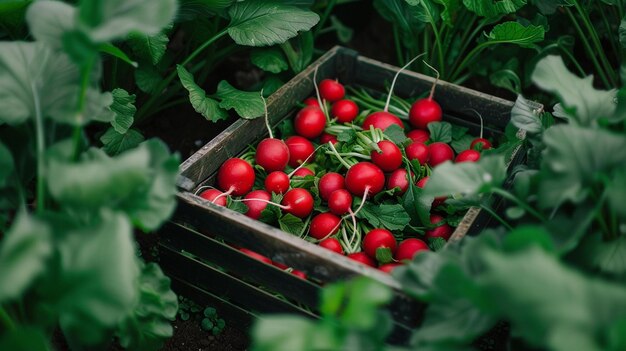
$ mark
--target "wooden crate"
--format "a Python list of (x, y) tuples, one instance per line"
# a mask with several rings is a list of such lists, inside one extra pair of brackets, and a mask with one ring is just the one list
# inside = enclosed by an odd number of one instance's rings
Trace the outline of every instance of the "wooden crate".
[[(393, 288), (396, 295), (389, 308), (396, 326), (389, 342), (401, 343), (407, 340), (411, 329), (419, 324), (424, 306), (400, 292), (398, 283), (390, 276), (377, 270), (363, 265), (275, 228), (225, 208), (213, 205), (193, 194), (198, 186), (212, 182), (216, 172), (224, 161), (240, 154), (249, 146), (267, 137), (263, 118), (253, 120), (239, 119), (182, 164), (178, 195), (179, 205), (172, 221), (161, 230), (161, 265), (173, 279), (175, 289), (185, 295), (214, 306), (230, 320), (245, 328), (253, 318), (262, 313), (297, 313), (315, 318), (320, 291), (320, 285), (302, 280), (273, 266), (256, 261), (228, 245), (224, 241), (256, 251), (276, 261), (303, 271), (314, 280), (325, 282), (339, 281), (356, 276), (367, 276)], [(336, 46), (287, 83), (267, 99), (270, 122), (275, 125), (294, 112), (297, 103), (314, 94), (313, 71), (318, 67), (317, 79), (336, 78), (345, 85), (360, 86), (382, 92), (399, 68), (357, 55), (355, 51)], [(485, 121), (485, 135), (492, 136), (501, 135), (510, 118), (512, 102), (444, 82), (439, 82), (435, 97), (444, 110), (444, 120), (469, 128), (477, 136), (480, 127), (477, 118), (468, 113), (468, 109), (474, 109), (482, 115)], [(399, 76), (394, 93), (403, 97), (415, 96), (429, 90), (434, 81), (431, 77), (407, 71)], [(451, 240), (458, 240), (465, 235), (475, 233), (487, 226), (490, 216), (481, 214), (479, 209), (474, 208), (469, 210), (455, 231)], [(516, 152), (509, 165), (522, 162), (523, 152)]]

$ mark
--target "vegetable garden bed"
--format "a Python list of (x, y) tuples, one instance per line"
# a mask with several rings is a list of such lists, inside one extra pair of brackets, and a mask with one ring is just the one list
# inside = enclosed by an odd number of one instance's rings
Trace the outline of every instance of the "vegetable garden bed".
[[(423, 306), (399, 291), (397, 282), (389, 275), (356, 262), (263, 223), (226, 208), (215, 206), (195, 195), (199, 187), (213, 182), (219, 166), (229, 158), (243, 153), (249, 145), (254, 144), (266, 136), (263, 119), (237, 121), (182, 164), (178, 195), (179, 205), (173, 220), (161, 230), (162, 240), (160, 244), (162, 268), (172, 277), (174, 288), (184, 295), (209, 301), (230, 320), (244, 328), (260, 313), (290, 312), (315, 317), (321, 284), (360, 275), (369, 277), (395, 289), (395, 298), (389, 307), (395, 322), (395, 329), (390, 338), (390, 342), (401, 343), (407, 340), (411, 329), (419, 324)], [(398, 68), (363, 57), (351, 50), (335, 47), (269, 97), (267, 107), (271, 124), (275, 125), (294, 112), (298, 102), (313, 94), (313, 77), (316, 67), (318, 81), (325, 78), (335, 78), (347, 85), (357, 86), (380, 92), (385, 91), (385, 83), (391, 81)], [(514, 103), (445, 82), (438, 82), (436, 96), (444, 111), (444, 121), (467, 128), (477, 135), (481, 125), (471, 110), (478, 112), (485, 121), (484, 135), (494, 138), (503, 136)], [(399, 76), (394, 93), (403, 97), (416, 96), (431, 89), (434, 78), (411, 72), (403, 72)], [(490, 224), (491, 217), (476, 208), (471, 208), (459, 223), (450, 240), (458, 240), (466, 235), (473, 235)], [(263, 254), (272, 260), (305, 272), (310, 279), (304, 280), (270, 265), (255, 260), (229, 245), (241, 246)], [(516, 149), (510, 154), (509, 167), (522, 163), (524, 153)]]

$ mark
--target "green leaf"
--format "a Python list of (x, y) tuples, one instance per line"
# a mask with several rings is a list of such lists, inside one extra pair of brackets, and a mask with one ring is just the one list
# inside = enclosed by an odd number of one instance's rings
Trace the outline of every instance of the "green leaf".
[(450, 123), (446, 122), (432, 122), (427, 125), (430, 133), (430, 140), (434, 142), (439, 142), (450, 143), (452, 140), (452, 127)]
[(471, 149), (470, 148), (471, 144), (475, 138), (474, 136), (468, 134), (464, 134), (460, 139), (453, 140), (450, 144), (454, 150), (457, 154), (465, 150)]
[(540, 206), (544, 208), (555, 208), (567, 200), (577, 204), (585, 199), (589, 193), (591, 185), (596, 181), (598, 173), (609, 172), (615, 168), (623, 165), (626, 155), (626, 137), (603, 130), (585, 128), (572, 125), (559, 125), (549, 128), (544, 134), (544, 143), (546, 147), (543, 154), (538, 196)]
[(15, 221), (0, 243), (0, 303), (19, 297), (32, 284), (34, 280), (46, 270), (49, 258), (53, 251), (50, 228), (45, 223), (34, 218), (21, 211)]
[(183, 86), (189, 93), (189, 99), (195, 111), (201, 114), (204, 118), (213, 122), (226, 119), (228, 118), (228, 113), (222, 109), (220, 104), (215, 100), (208, 97), (207, 96), (205, 91), (195, 83), (193, 76), (181, 65), (177, 65), (178, 75)]
[(514, 70), (510, 69), (502, 69), (492, 73), (489, 77), (491, 83), (495, 86), (506, 89), (511, 92), (515, 94), (520, 94), (522, 89), (522, 83), (520, 78), (518, 74)]
[(243, 2), (238, 2), (229, 8), (229, 14), (231, 21), (227, 29), (228, 33), (235, 42), (240, 45), (255, 46), (267, 46), (282, 43), (297, 35), (299, 31), (307, 31), (319, 22), (319, 16), (315, 13), (309, 10), (293, 6), (285, 5), (279, 1), (269, 1), (251, 0)]
[(177, 8), (177, 0), (165, 0), (156, 2), (148, 0), (90, 0), (80, 2), (78, 19), (94, 42), (105, 42), (122, 38), (132, 32), (138, 32), (153, 36), (173, 21)]
[(100, 44), (98, 48), (100, 52), (109, 54), (110, 55), (119, 59), (125, 62), (133, 67), (137, 68), (138, 66), (137, 62), (136, 62), (132, 60), (120, 49), (114, 45), (110, 43), (102, 43), (104, 44)]
[(544, 129), (543, 127), (537, 111), (534, 111), (530, 102), (521, 95), (518, 96), (511, 112), (511, 122), (514, 126), (518, 128), (526, 131), (529, 133), (535, 134), (540, 133)]
[(97, 80), (93, 79), (86, 95), (86, 109), (81, 114), (77, 114), (78, 98), (80, 89), (78, 68), (70, 60), (66, 55), (59, 52), (53, 53), (48, 47), (41, 43), (23, 42), (0, 42), (0, 106), (4, 106), (0, 112), (0, 123), (19, 124), (35, 116), (38, 111), (60, 122), (75, 125), (83, 125), (93, 119), (109, 121), (103, 113), (106, 108), (112, 103), (112, 97), (109, 93), (101, 94), (97, 88)]
[(568, 71), (561, 57), (557, 56), (547, 56), (538, 62), (532, 76), (533, 82), (542, 89), (555, 94), (559, 97), (563, 104), (566, 112), (572, 119), (572, 121), (582, 126), (590, 126), (595, 124), (598, 119), (603, 118), (609, 118), (613, 115), (616, 106), (613, 101), (615, 97), (615, 91), (610, 91), (596, 90), (593, 86), (593, 77), (589, 76), (581, 79)]
[(309, 347), (315, 338), (315, 325), (313, 321), (299, 316), (291, 315), (271, 315), (256, 320), (252, 328), (251, 333), (254, 343), (254, 350), (259, 351), (282, 351), (309, 350)]
[(357, 217), (366, 220), (371, 225), (376, 228), (384, 228), (391, 231), (402, 230), (408, 225), (411, 219), (410, 217), (402, 205), (398, 204), (382, 204), (378, 205), (367, 202), (357, 214)]
[(341, 43), (345, 44), (349, 43), (352, 39), (353, 35), (353, 29), (347, 26), (338, 19), (336, 15), (330, 15), (330, 21), (331, 23), (330, 27), (336, 31), (337, 38)]
[[(385, 129), (384, 132), (385, 136), (387, 136), (391, 141), (397, 145), (401, 145), (405, 142), (406, 142), (408, 138), (406, 136), (403, 129), (399, 126), (395, 124), (392, 124), (392, 125)], [(342, 134), (344, 133), (343, 131)]]
[(38, 287), (48, 300), (43, 302), (57, 310), (60, 325), (72, 348), (83, 346), (93, 346), (101, 343), (110, 337), (109, 331), (116, 326), (132, 309), (138, 298), (137, 283), (139, 275), (135, 254), (135, 246), (130, 223), (125, 215), (102, 210), (98, 219), (89, 225), (76, 224), (68, 229), (66, 224), (55, 224), (55, 232), (63, 233), (63, 238), (57, 245), (59, 259), (49, 266), (52, 271)]
[(135, 94), (129, 95), (127, 91), (121, 88), (117, 88), (112, 91), (113, 99), (113, 103), (109, 108), (114, 112), (115, 116), (111, 124), (118, 133), (122, 134), (126, 133), (133, 123), (134, 121), (134, 115), (137, 110), (134, 105), (136, 98)]
[(229, 110), (234, 109), (239, 116), (246, 119), (254, 119), (263, 116), (265, 111), (263, 102), (260, 95), (260, 92), (247, 92), (239, 90), (230, 85), (227, 81), (223, 80), (218, 85), (217, 96), (222, 100), (219, 104), (219, 107)]
[(381, 306), (389, 302), (393, 295), (390, 288), (369, 278), (361, 277), (348, 282), (343, 297), (345, 306), (338, 316), (342, 322), (362, 330), (366, 330), (376, 325), (378, 321), (375, 311)]
[(584, 237), (576, 250), (572, 253), (575, 261), (583, 266), (594, 270), (598, 270), (603, 273), (611, 276), (624, 278), (626, 275), (626, 235), (621, 235), (615, 239), (608, 241), (604, 241), (600, 235), (589, 235)]
[(285, 83), (279, 76), (273, 75), (267, 75), (265, 80), (263, 82), (262, 88), (264, 97), (267, 97), (275, 92), (285, 84)]
[(293, 71), (298, 73), (304, 70), (310, 63), (313, 57), (314, 43), (313, 32), (303, 32), (295, 38), (280, 44), (280, 46), (284, 53)]
[(388, 263), (393, 262), (393, 254), (390, 248), (386, 247), (381, 247), (377, 248), (375, 253), (377, 262), (381, 263), (379, 264), (384, 264)]
[(443, 249), (446, 244), (447, 243), (445, 239), (440, 237), (434, 237), (432, 238), (428, 238), (428, 245), (431, 249), (432, 251), (437, 252)]
[(201, 323), (201, 328), (206, 331), (210, 331), (212, 330), (214, 326), (213, 322), (209, 319), (208, 318), (204, 318)]
[[(555, 343), (560, 344), (559, 338), (564, 330), (573, 332), (577, 339), (594, 346), (592, 349), (603, 350), (603, 339), (599, 337), (607, 326), (623, 317), (626, 312), (626, 287), (582, 275), (580, 272), (566, 266), (539, 248), (532, 248), (518, 253), (507, 253), (485, 252), (484, 256), (487, 272), (482, 282), (493, 306), (501, 312), (503, 317), (514, 325), (516, 332), (532, 345), (538, 346), (543, 345), (554, 350), (568, 350), (569, 348), (555, 347)], [(525, 279), (510, 279), (515, 276)]]
[(291, 214), (287, 214), (283, 216), (278, 219), (280, 229), (290, 234), (299, 236), (301, 235), (305, 227), (303, 220)]
[(63, 46), (62, 39), (64, 34), (75, 29), (76, 25), (76, 8), (70, 5), (60, 1), (52, 1), (45, 0), (41, 1), (37, 1), (30, 5), (26, 13), (26, 19), (29, 24), (30, 31), (34, 38), (38, 41), (44, 42), (50, 46), (53, 50), (60, 50)]
[(145, 65), (140, 65), (138, 69), (136, 69), (134, 75), (137, 86), (141, 91), (151, 94), (157, 93), (155, 90), (160, 82), (164, 79), (154, 66)]
[(136, 147), (145, 140), (145, 139), (141, 133), (134, 129), (127, 130), (126, 133), (122, 134), (118, 132), (113, 128), (109, 128), (100, 138), (100, 140), (103, 144), (103, 149), (109, 156), (115, 156)]
[(506, 169), (504, 158), (500, 155), (490, 155), (482, 158), (477, 162), (467, 162), (455, 164), (450, 162), (446, 162), (436, 167), (424, 188), (424, 195), (434, 197), (454, 195), (459, 193), (467, 196), (472, 195), (489, 192), (492, 188), (500, 186), (506, 178)]
[(433, 2), (433, 0), (405, 0), (406, 2), (415, 7), (414, 12), (415, 17), (422, 22), (427, 23), (436, 24), (440, 17), (439, 9)]
[(542, 41), (544, 40), (545, 29), (541, 26), (535, 26), (530, 24), (525, 26), (517, 22), (509, 21), (496, 25), (491, 31), (488, 36), (488, 42), (493, 43), (506, 43), (518, 45), (522, 47), (530, 47), (535, 43)]
[(139, 281), (139, 299), (131, 314), (120, 324), (117, 333), (120, 343), (123, 347), (130, 350), (147, 351), (160, 349), (165, 341), (173, 335), (173, 329), (170, 322), (175, 319), (178, 308), (178, 298), (170, 288), (170, 280), (155, 263), (143, 264)]
[(34, 327), (20, 326), (19, 328), (7, 331), (1, 334), (0, 335), (0, 349), (4, 350), (19, 351), (47, 351), (52, 350), (47, 337), (41, 329)]
[(467, 9), (482, 17), (491, 18), (505, 14), (514, 13), (526, 4), (527, 0), (501, 0), (497, 1), (489, 0), (463, 0), (463, 3)]
[(444, 10), (441, 13), (441, 18), (446, 25), (453, 26), (453, 18), (454, 14), (458, 12), (462, 8), (461, 4), (462, 4), (461, 0), (435, 0), (436, 2), (441, 4), (444, 6)]
[(128, 35), (127, 43), (133, 51), (133, 53), (141, 60), (150, 62), (154, 65), (158, 64), (161, 60), (166, 51), (169, 40), (168, 36), (163, 32), (159, 32), (158, 34), (150, 36), (139, 32), (135, 32)]
[(257, 49), (251, 51), (251, 62), (258, 67), (266, 71), (273, 73), (279, 73), (289, 68), (288, 63), (281, 50), (274, 47), (269, 48)]

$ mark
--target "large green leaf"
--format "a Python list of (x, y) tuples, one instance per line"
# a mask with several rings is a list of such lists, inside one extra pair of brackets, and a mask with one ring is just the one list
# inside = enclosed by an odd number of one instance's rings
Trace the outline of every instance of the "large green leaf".
[(265, 109), (263, 101), (261, 98), (260, 92), (248, 92), (239, 90), (230, 85), (228, 82), (223, 80), (218, 85), (217, 96), (222, 100), (219, 104), (220, 108), (230, 109), (234, 109), (240, 117), (247, 119), (254, 119), (263, 116)]
[(51, 230), (46, 224), (22, 212), (17, 217), (11, 228), (0, 242), (0, 303), (20, 296), (40, 274), (44, 272), (47, 266), (47, 261), (52, 253)]
[(169, 40), (168, 36), (164, 32), (160, 32), (157, 34), (152, 36), (141, 33), (134, 32), (129, 35), (127, 42), (138, 59), (149, 62), (155, 65), (159, 63), (166, 51)]
[(2, 42), (0, 46), (0, 106), (4, 106), (0, 112), (0, 123), (17, 124), (35, 116), (38, 111), (43, 117), (48, 116), (60, 122), (75, 125), (83, 125), (94, 119), (108, 122), (114, 115), (105, 113), (107, 108), (113, 101), (112, 95), (108, 93), (101, 94), (97, 86), (97, 75), (93, 76), (85, 96), (85, 109), (82, 114), (77, 111), (80, 88), (79, 70), (66, 55), (59, 52), (53, 52), (45, 45), (41, 43), (23, 42)]
[(116, 39), (123, 38), (131, 32), (139, 32), (148, 35), (155, 35), (172, 21), (176, 13), (177, 5), (177, 0), (163, 0), (159, 1), (145, 0), (89, 0), (80, 2), (79, 13), (79, 22), (85, 29), (92, 40), (96, 42), (104, 42)]
[(140, 64), (140, 65), (135, 71), (134, 75), (136, 84), (138, 88), (142, 91), (147, 93), (152, 94), (156, 93), (155, 90), (159, 84), (163, 79), (160, 72), (153, 66), (144, 64)]
[(403, 230), (409, 223), (411, 219), (409, 215), (405, 210), (403, 206), (399, 204), (385, 204), (375, 205), (371, 203), (366, 203), (358, 213), (357, 217), (365, 220), (374, 227), (379, 228), (385, 228), (389, 230)]
[(579, 272), (567, 267), (539, 248), (532, 248), (518, 253), (506, 253), (486, 252), (484, 256), (488, 274), (481, 280), (486, 290), (486, 294), (505, 319), (510, 321), (517, 333), (533, 345), (545, 347), (552, 350), (572, 350), (572, 345), (562, 346), (564, 334), (576, 338), (580, 345), (590, 345), (579, 349), (592, 350), (604, 350), (603, 343), (607, 341), (601, 336), (606, 327), (623, 318), (626, 313), (626, 288), (621, 286), (585, 276)]
[(466, 8), (480, 16), (490, 18), (496, 17), (505, 14), (514, 13), (528, 3), (526, 0), (500, 0), (496, 1), (490, 0), (463, 0), (463, 4), (467, 7)]
[(42, 0), (44, 1), (37, 1), (29, 7), (26, 14), (26, 18), (29, 24), (30, 31), (36, 40), (45, 42), (56, 50), (61, 49), (63, 45), (62, 40), (63, 34), (75, 29), (76, 25), (76, 8), (70, 5), (60, 1)]
[(448, 25), (453, 25), (453, 18), (458, 11), (462, 8), (462, 0), (435, 0), (435, 2), (443, 5), (444, 9), (441, 13), (441, 17), (444, 22)]
[(170, 279), (165, 276), (157, 264), (150, 263), (143, 266), (139, 280), (139, 299), (133, 311), (121, 324), (117, 333), (120, 340), (120, 344), (127, 349), (141, 351), (159, 350), (165, 340), (173, 335), (173, 330), (171, 323), (176, 317), (178, 306), (178, 298), (170, 288)]
[(131, 224), (125, 215), (103, 210), (99, 217), (94, 220), (93, 224), (69, 226), (57, 222), (55, 229), (62, 238), (58, 246), (58, 259), (50, 268), (55, 272), (47, 276), (40, 286), (40, 293), (44, 294), (47, 303), (58, 312), (60, 325), (72, 348), (82, 345), (94, 345), (104, 342), (109, 335), (109, 331), (116, 326), (132, 309), (138, 298), (137, 284), (139, 277), (139, 269), (137, 265)]
[(424, 188), (424, 195), (433, 197), (453, 195), (458, 194), (471, 195), (488, 192), (494, 187), (500, 186), (506, 177), (506, 169), (504, 158), (500, 155), (491, 155), (483, 157), (477, 162), (466, 162), (454, 164), (450, 162), (446, 162), (434, 168), (433, 173)]
[(125, 151), (135, 148), (145, 140), (144, 136), (140, 132), (135, 129), (129, 129), (123, 134), (118, 132), (111, 126), (100, 138), (100, 140), (103, 144), (103, 149), (109, 156), (115, 156)]
[(531, 105), (528, 100), (523, 97), (522, 95), (518, 95), (514, 106), (511, 111), (511, 122), (514, 126), (518, 128), (534, 134), (539, 133), (543, 130), (542, 122), (540, 120), (538, 111), (533, 110)]
[(531, 24), (525, 26), (517, 22), (508, 21), (497, 25), (489, 32), (488, 41), (490, 43), (506, 43), (518, 45), (524, 47), (528, 47), (544, 39), (545, 29), (541, 26), (535, 26)]
[(118, 133), (123, 134), (127, 132), (134, 122), (134, 115), (137, 110), (134, 105), (136, 96), (128, 94), (126, 90), (119, 88), (117, 88), (112, 91), (113, 98), (113, 102), (109, 108), (114, 112), (115, 116), (111, 123), (112, 125)]
[(243, 2), (238, 2), (229, 8), (229, 14), (231, 21), (228, 27), (228, 33), (235, 42), (240, 45), (255, 46), (267, 46), (282, 43), (291, 38), (297, 35), (299, 31), (306, 31), (312, 28), (319, 20), (319, 16), (312, 11), (293, 6), (284, 5), (281, 1), (271, 1), (250, 0)]
[(289, 68), (288, 63), (284, 55), (281, 51), (276, 48), (272, 47), (273, 48), (261, 49), (256, 49), (251, 52), (251, 62), (258, 67), (266, 71), (273, 73), (279, 73)]
[(598, 119), (612, 117), (616, 106), (614, 102), (615, 95), (615, 91), (610, 91), (596, 90), (593, 86), (593, 77), (580, 78), (568, 71), (561, 57), (557, 56), (547, 56), (538, 62), (532, 77), (533, 82), (542, 89), (555, 94), (559, 97), (565, 107), (565, 111), (570, 117), (572, 121), (583, 126), (587, 126), (594, 125)]
[(589, 193), (590, 187), (598, 178), (598, 174), (607, 173), (619, 166), (623, 165), (626, 158), (626, 137), (603, 130), (585, 128), (572, 125), (559, 125), (549, 128), (544, 134), (544, 143), (546, 147), (541, 165), (541, 171), (538, 197), (540, 206), (545, 207), (556, 207), (568, 200), (579, 204)]
[(182, 66), (178, 64), (177, 69), (178, 75), (184, 88), (188, 90), (190, 101), (195, 111), (199, 113), (208, 120), (215, 122), (228, 118), (228, 113), (220, 107), (220, 105), (217, 101), (206, 96), (206, 92), (201, 87), (196, 84), (192, 75)]

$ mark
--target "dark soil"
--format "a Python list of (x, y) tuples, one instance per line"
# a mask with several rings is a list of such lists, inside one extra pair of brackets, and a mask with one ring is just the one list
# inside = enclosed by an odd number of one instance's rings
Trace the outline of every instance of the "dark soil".
[(214, 336), (210, 333), (201, 329), (200, 324), (196, 321), (189, 320), (185, 321), (178, 320), (173, 323), (174, 331), (174, 336), (165, 343), (162, 351), (239, 351), (247, 350), (249, 342), (247, 335), (241, 331), (227, 324), (226, 328), (218, 336)]

